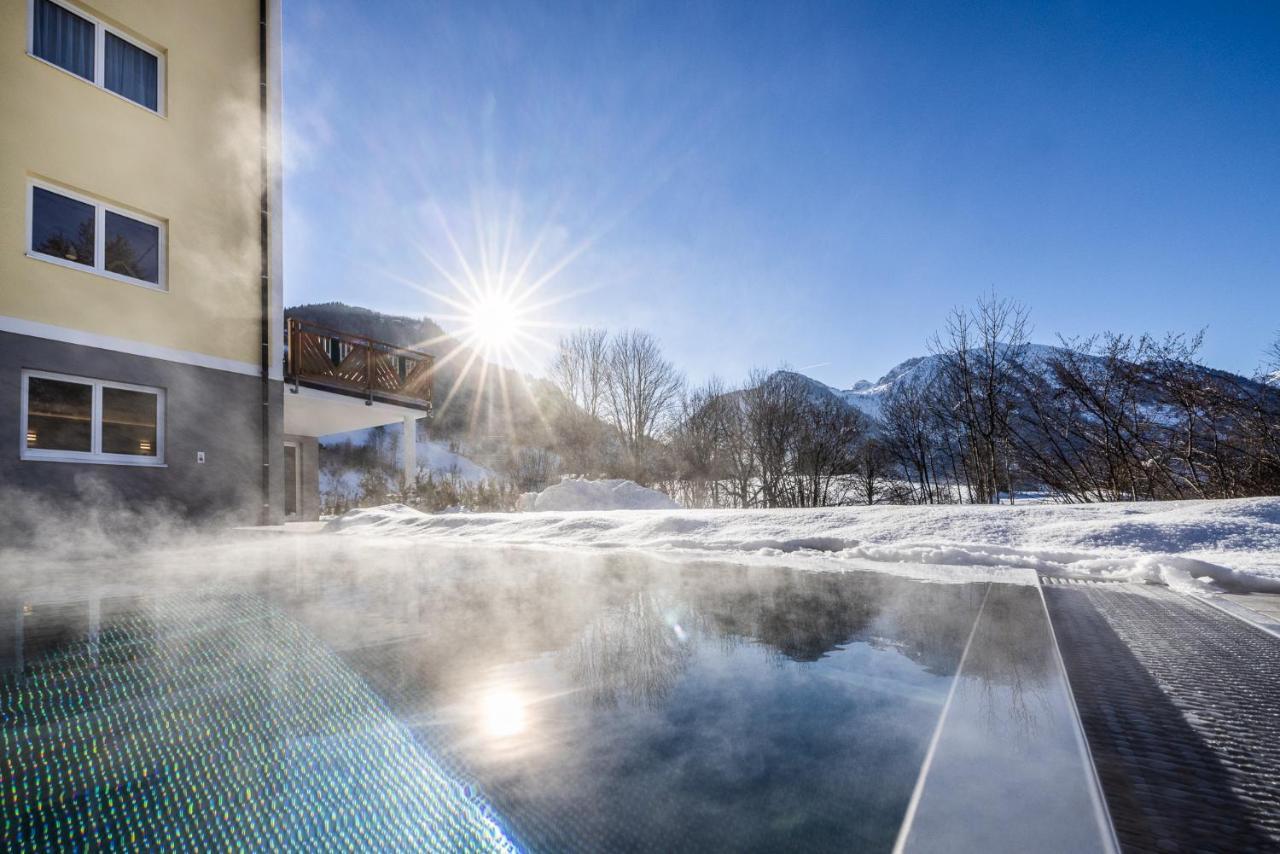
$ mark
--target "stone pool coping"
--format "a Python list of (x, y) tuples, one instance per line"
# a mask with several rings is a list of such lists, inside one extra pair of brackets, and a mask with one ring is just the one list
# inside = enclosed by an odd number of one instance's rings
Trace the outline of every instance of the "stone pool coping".
[[(895, 846), (895, 853), (970, 851), (1078, 851), (1119, 852), (1119, 846), (1042, 591), (992, 583), (988, 588), (920, 774)], [(1011, 662), (1003, 624), (1017, 610), (1039, 623), (1037, 648), (1021, 650), (1025, 663), (1044, 667), (1048, 675), (1038, 696), (1032, 686), (999, 686), (982, 677), (990, 667)]]

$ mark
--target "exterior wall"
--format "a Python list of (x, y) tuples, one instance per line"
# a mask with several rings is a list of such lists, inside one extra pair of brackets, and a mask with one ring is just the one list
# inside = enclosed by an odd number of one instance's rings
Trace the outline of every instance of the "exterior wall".
[[(28, 4), (22, 0), (0, 3), (0, 189), (0, 315), (239, 361), (252, 370), (259, 362), (260, 275), (259, 219), (261, 122), (259, 104), (259, 16), (257, 0), (212, 0), (173, 2), (150, 0), (97, 0), (80, 8), (134, 36), (165, 55), (164, 115), (158, 115), (27, 54)], [(27, 181), (34, 176), (167, 221), (167, 293), (26, 257)]]
[[(260, 0), (68, 0), (68, 4), (149, 46), (163, 57), (160, 115), (27, 54), (30, 8), (27, 0), (0, 2), (0, 324), (0, 500), (30, 490), (49, 500), (75, 499), (102, 484), (129, 502), (169, 501), (190, 515), (232, 514), (236, 521), (255, 523), (262, 517), (261, 222), (263, 116), (260, 108)], [(27, 368), (166, 388), (165, 461), (164, 468), (21, 460), (19, 428), (20, 371)], [(41, 180), (165, 222), (165, 290), (156, 290), (28, 256), (28, 199), (31, 180)], [(280, 219), (280, 0), (268, 0), (267, 116), (270, 299), (269, 416), (270, 504), (267, 522), (279, 522), (282, 509), (282, 297)], [(206, 451), (206, 463), (196, 464), (196, 450)]]
[(285, 434), (282, 441), (295, 442), (299, 450), (300, 481), (299, 508), (297, 521), (314, 521), (319, 519), (320, 511), (319, 478), (319, 440), (315, 437)]
[[(0, 480), (6, 500), (21, 499), (23, 491), (51, 501), (118, 498), (134, 509), (162, 502), (189, 516), (256, 524), (261, 514), (261, 428), (256, 416), (260, 411), (260, 378), (0, 332), (0, 456)], [(157, 387), (165, 389), (164, 467), (20, 460), (22, 438), (20, 421), (21, 370), (34, 369)], [(277, 418), (269, 440), (274, 471), (282, 470), (283, 446)], [(272, 409), (280, 411), (283, 384), (272, 380), (270, 390)], [(272, 485), (272, 508), (283, 507), (282, 485), (277, 477)], [(206, 463), (196, 463), (196, 451), (205, 451)]]

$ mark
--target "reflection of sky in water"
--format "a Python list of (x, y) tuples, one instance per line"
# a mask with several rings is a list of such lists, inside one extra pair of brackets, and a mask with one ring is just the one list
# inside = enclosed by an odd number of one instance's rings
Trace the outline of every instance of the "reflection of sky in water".
[(760, 849), (794, 846), (797, 850), (887, 848), (892, 842), (950, 679), (931, 675), (898, 654), (858, 645), (813, 665), (780, 660), (755, 644), (726, 646), (695, 636), (693, 658), (660, 707), (627, 701), (608, 709), (582, 702), (553, 661), (540, 658), (501, 673), (528, 696), (554, 697), (532, 705), (524, 738), (534, 743), (523, 751), (498, 739), (472, 739), (464, 722), (457, 744), (439, 732), (428, 735), (441, 751), (462, 757), (522, 838), (545, 849), (618, 850), (640, 844), (657, 850)]
[[(525, 606), (542, 601), (561, 617), (553, 628), (503, 624), (435, 636), (429, 627), (418, 637), (355, 652), (356, 668), (390, 689), (393, 704), (436, 755), (460, 775), (475, 781), (518, 839), (540, 850), (887, 850), (891, 847), (977, 605), (968, 588), (935, 586), (860, 576), (821, 576), (772, 570), (772, 577), (732, 572), (702, 576), (673, 568), (645, 573), (596, 595), (571, 596), (574, 583), (546, 575), (520, 593)], [(430, 687), (396, 676), (399, 666), (463, 653), (473, 661)]]
[(870, 574), (833, 574), (718, 566), (680, 567), (612, 557), (566, 566), (551, 557), (522, 556), (520, 566), (417, 555), (356, 572), (342, 555), (308, 555), (297, 564), (245, 569), (222, 583), (248, 593), (188, 601), (150, 589), (127, 614), (72, 598), (25, 615), (25, 671), (3, 677), (5, 753), (17, 757), (19, 797), (6, 799), (5, 819), (58, 845), (78, 838), (228, 847), (329, 841), (335, 846), (469, 848), (503, 844), (503, 835), (540, 850), (887, 850), (891, 847), (980, 600), (980, 586), (927, 585)]

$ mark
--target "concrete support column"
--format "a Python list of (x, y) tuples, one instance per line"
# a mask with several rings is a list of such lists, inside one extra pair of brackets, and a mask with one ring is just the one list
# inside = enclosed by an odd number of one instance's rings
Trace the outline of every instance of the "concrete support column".
[(416, 450), (416, 425), (417, 417), (412, 415), (405, 415), (403, 419), (403, 430), (401, 443), (403, 471), (406, 488), (411, 488), (415, 481), (417, 471)]

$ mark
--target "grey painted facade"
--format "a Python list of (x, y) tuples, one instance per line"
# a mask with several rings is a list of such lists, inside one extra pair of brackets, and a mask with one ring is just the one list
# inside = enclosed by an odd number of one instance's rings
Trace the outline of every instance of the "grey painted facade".
[[(161, 502), (190, 518), (256, 524), (262, 513), (261, 378), (10, 333), (0, 333), (0, 483), (7, 499), (26, 492), (45, 500), (75, 504), (107, 494), (141, 508)], [(25, 369), (42, 370), (83, 377), (157, 387), (165, 389), (164, 467), (21, 460), (21, 372)], [(269, 522), (282, 522), (283, 492), (282, 382), (273, 379), (270, 383), (270, 460), (272, 473)], [(199, 451), (204, 451), (205, 463), (196, 462)]]

